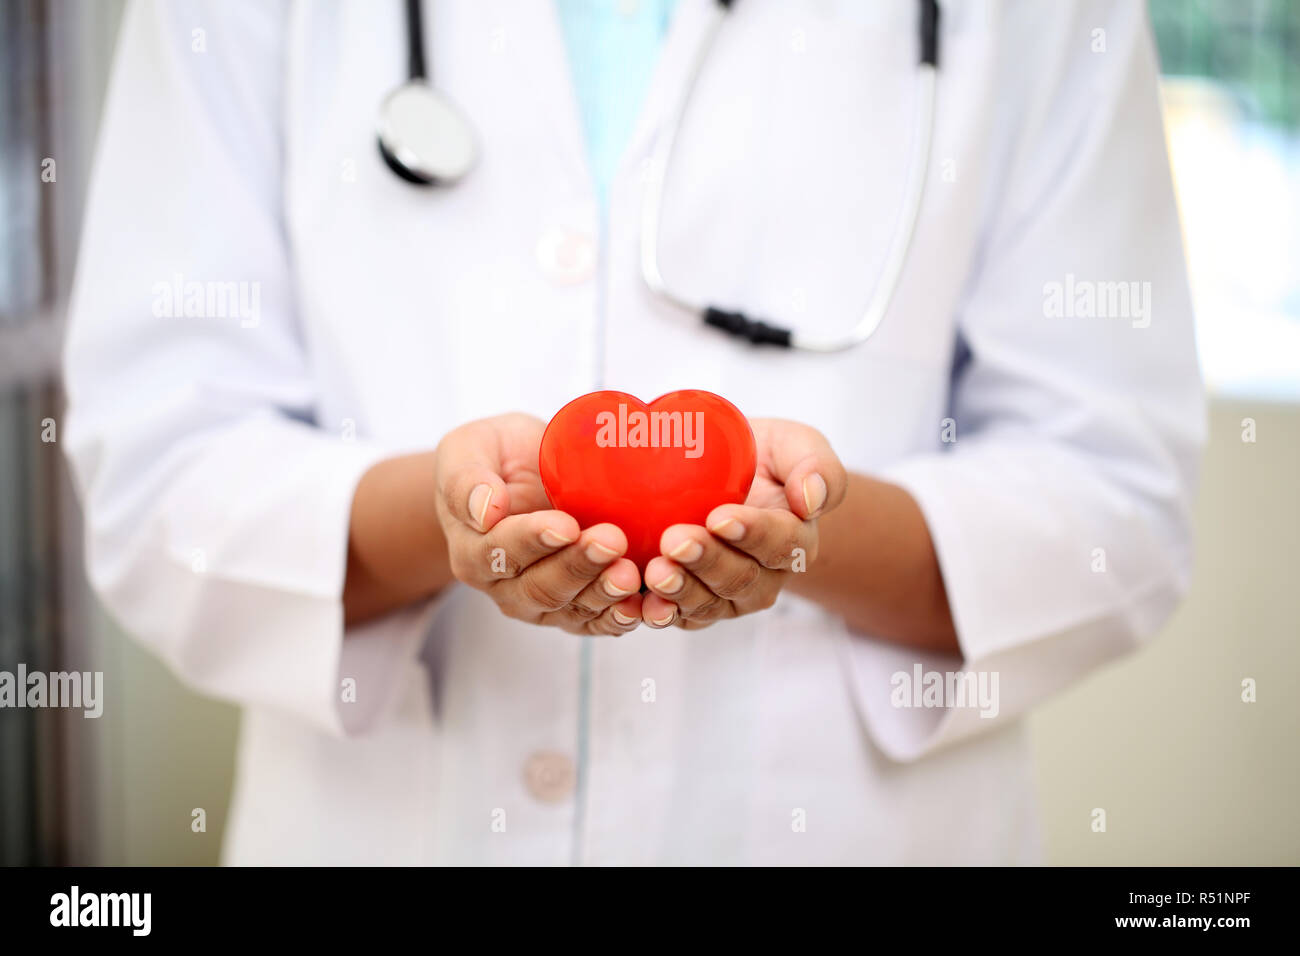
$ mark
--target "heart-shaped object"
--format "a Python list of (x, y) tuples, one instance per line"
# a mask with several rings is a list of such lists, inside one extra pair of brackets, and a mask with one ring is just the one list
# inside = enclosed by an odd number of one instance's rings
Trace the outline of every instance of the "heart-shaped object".
[(643, 573), (648, 562), (658, 554), (661, 532), (675, 523), (703, 524), (710, 511), (724, 503), (744, 503), (755, 475), (756, 449), (753, 433), (745, 416), (732, 403), (706, 390), (684, 390), (668, 393), (647, 404), (627, 393), (609, 390), (584, 394), (561, 408), (548, 424), (540, 444), (539, 475), (552, 506), (573, 516), (583, 528), (609, 521), (624, 530), (629, 544), (627, 555)]

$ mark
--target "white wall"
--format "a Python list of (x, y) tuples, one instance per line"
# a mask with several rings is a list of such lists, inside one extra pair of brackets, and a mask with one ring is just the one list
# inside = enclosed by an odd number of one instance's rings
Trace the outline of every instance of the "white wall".
[[(1061, 864), (1300, 864), (1300, 694), (1300, 625), (1297, 621), (1300, 532), (1300, 406), (1215, 403), (1211, 413), (1211, 432), (1197, 511), (1197, 567), (1191, 594), (1162, 636), (1137, 655), (1100, 674), (1044, 707), (1031, 720), (1050, 862)], [(1256, 421), (1256, 443), (1243, 443), (1241, 421), (1248, 416)], [(1242, 680), (1256, 680), (1257, 703), (1242, 703)], [(1106, 810), (1106, 833), (1092, 832), (1092, 809)]]

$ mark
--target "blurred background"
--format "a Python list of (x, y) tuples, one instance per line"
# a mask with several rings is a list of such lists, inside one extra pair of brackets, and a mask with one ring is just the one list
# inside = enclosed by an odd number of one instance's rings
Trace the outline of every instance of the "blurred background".
[[(1161, 637), (1143, 652), (1093, 677), (1032, 716), (1048, 861), (1055, 864), (1300, 864), (1300, 634), (1296, 547), (1300, 545), (1300, 3), (1295, 0), (1149, 0), (1162, 63), (1165, 119), (1196, 306), (1199, 352), (1211, 398), (1210, 437), (1197, 513), (1198, 567), (1192, 594)], [(57, 443), (62, 408), (58, 364), (64, 310), (75, 265), (80, 219), (122, 0), (4, 0), (0, 5), (0, 670), (102, 670), (110, 706), (98, 720), (84, 720), (79, 710), (0, 709), (0, 864), (197, 864), (217, 862), (230, 789), (238, 715), (233, 708), (193, 696), (106, 619), (88, 591), (81, 562), (79, 513)], [(192, 833), (188, 822), (195, 806), (207, 810), (207, 832)], [(1091, 831), (1093, 807), (1107, 812), (1107, 833)], [(1242, 681), (1254, 680), (1258, 699), (1242, 702)]]

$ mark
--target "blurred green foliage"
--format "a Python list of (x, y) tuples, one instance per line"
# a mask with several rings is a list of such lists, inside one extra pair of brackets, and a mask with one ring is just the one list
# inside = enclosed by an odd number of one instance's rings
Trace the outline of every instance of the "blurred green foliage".
[(1164, 74), (1204, 77), (1225, 85), (1256, 118), (1294, 129), (1300, 127), (1300, 0), (1149, 0), (1149, 7)]

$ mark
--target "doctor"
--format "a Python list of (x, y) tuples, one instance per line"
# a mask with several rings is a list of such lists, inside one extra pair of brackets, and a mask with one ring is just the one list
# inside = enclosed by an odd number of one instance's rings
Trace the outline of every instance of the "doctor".
[[(375, 146), (376, 111), (408, 72), (402, 3), (135, 3), (126, 14), (99, 147), (67, 345), (68, 449), (86, 506), (89, 575), (108, 608), (194, 687), (245, 707), (226, 861), (234, 863), (1005, 863), (1040, 859), (1024, 713), (1153, 634), (1188, 587), (1188, 509), (1204, 427), (1188, 292), (1156, 94), (1156, 63), (1141, 3), (943, 3), (931, 151), (917, 174), (925, 190), (887, 315), (865, 344), (831, 353), (752, 346), (703, 325), (644, 281), (642, 230), (656, 152), (697, 62), (703, 62), (676, 137), (657, 228), (660, 270), (677, 297), (778, 319), (804, 338), (835, 338), (889, 272), (918, 132), (916, 3), (630, 3), (428, 0), (420, 32), (434, 84), (473, 126), (477, 161), (454, 188), (422, 188), (401, 180)], [(618, 527), (580, 528), (541, 496), (534, 465), (542, 422), (569, 399), (601, 386), (650, 398), (677, 388), (710, 388), (752, 416), (761, 470), (749, 502), (668, 531), (642, 582)], [(481, 557), (496, 545), (512, 556), (507, 580), (491, 578)], [(810, 558), (802, 574), (788, 558), (796, 545)]]

